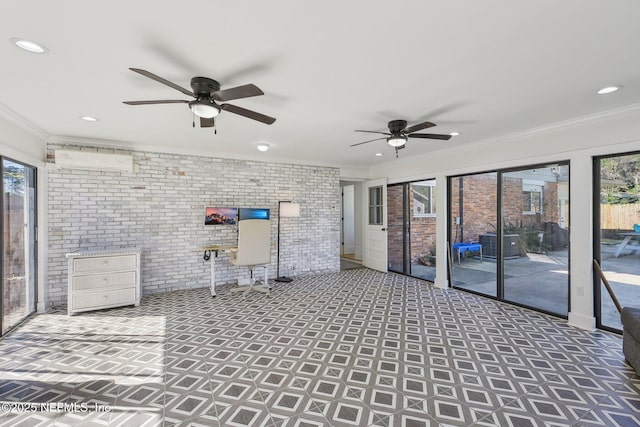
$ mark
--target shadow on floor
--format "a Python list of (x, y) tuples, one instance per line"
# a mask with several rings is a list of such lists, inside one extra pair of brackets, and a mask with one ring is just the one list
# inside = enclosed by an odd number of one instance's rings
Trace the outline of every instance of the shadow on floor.
[(363, 266), (361, 262), (355, 260), (351, 260), (343, 258), (341, 258), (340, 261), (340, 270), (347, 270), (352, 269), (363, 268)]

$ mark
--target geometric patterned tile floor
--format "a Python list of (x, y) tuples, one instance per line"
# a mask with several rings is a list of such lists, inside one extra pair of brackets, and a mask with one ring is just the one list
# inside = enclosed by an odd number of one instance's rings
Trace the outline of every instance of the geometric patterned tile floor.
[(569, 327), (564, 320), (456, 290), (442, 290), (415, 278), (361, 268), (334, 273), (302, 277), (289, 284), (277, 284), (270, 296), (255, 292), (244, 297), (221, 288), (217, 298), (210, 297), (208, 288), (146, 296), (140, 306), (84, 313), (70, 317), (62, 310), (34, 316), (0, 341), (0, 425), (49, 426), (106, 425), (157, 426), (190, 425), (221, 426), (640, 426), (640, 379), (623, 360), (620, 336), (600, 331), (590, 332)]

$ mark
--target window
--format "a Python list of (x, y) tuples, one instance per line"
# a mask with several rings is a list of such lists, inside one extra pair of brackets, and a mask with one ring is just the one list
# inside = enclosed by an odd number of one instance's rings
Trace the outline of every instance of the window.
[(377, 186), (375, 187), (369, 187), (369, 225), (382, 225), (383, 223), (382, 212), (383, 214), (382, 197), (382, 186)]
[(528, 215), (543, 214), (543, 191), (544, 183), (536, 182), (538, 181), (523, 180), (523, 191), (522, 195), (523, 205), (523, 214)]
[(412, 184), (413, 210), (413, 218), (424, 217), (435, 217), (435, 199), (436, 195), (435, 190), (435, 180), (430, 180), (428, 181), (416, 182)]

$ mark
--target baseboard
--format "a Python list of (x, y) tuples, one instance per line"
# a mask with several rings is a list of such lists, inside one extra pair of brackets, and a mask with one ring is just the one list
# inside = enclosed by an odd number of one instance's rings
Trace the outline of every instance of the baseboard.
[(38, 302), (37, 305), (37, 313), (45, 313), (47, 312), (46, 303), (44, 302)]

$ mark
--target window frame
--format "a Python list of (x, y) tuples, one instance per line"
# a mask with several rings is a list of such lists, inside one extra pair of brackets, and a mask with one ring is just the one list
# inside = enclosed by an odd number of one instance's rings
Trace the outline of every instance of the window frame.
[[(413, 203), (412, 209), (412, 218), (434, 218), (437, 216), (435, 201), (435, 196), (434, 189), (436, 186), (436, 180), (428, 180), (422, 181), (412, 182), (411, 195)], [(428, 213), (426, 210), (426, 204), (424, 213), (417, 213), (415, 201), (416, 201), (415, 194), (416, 193), (414, 188), (419, 186), (420, 187), (429, 187), (429, 200)]]

